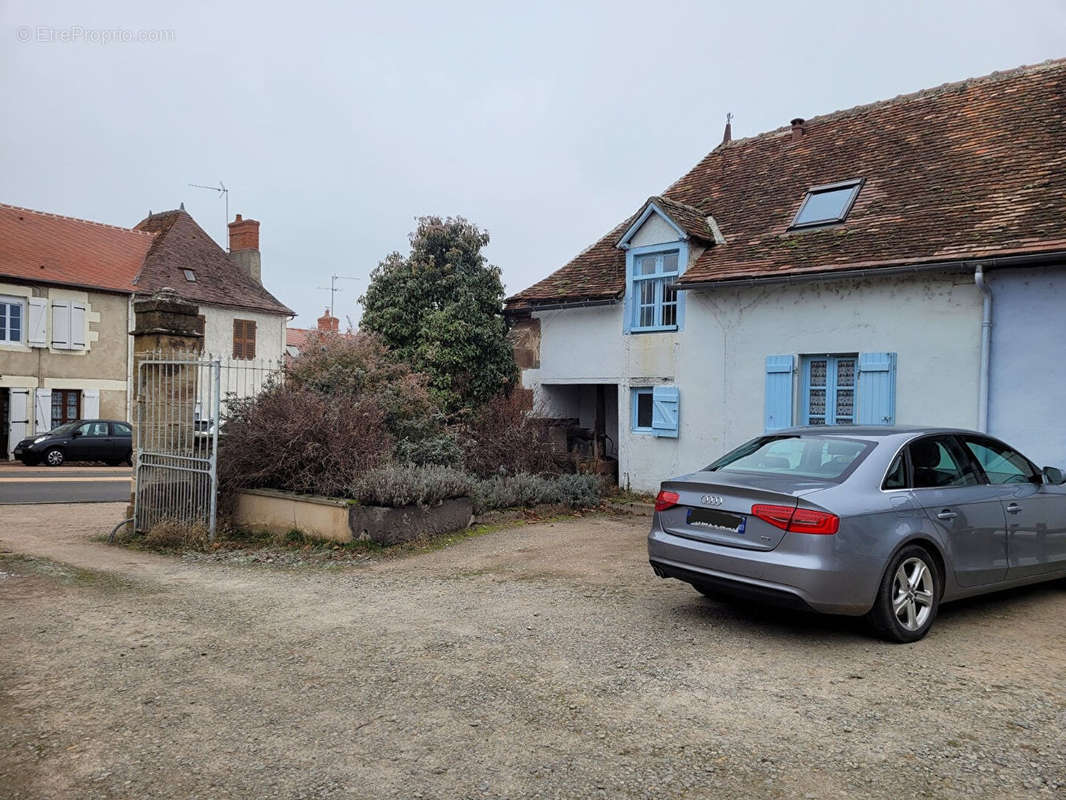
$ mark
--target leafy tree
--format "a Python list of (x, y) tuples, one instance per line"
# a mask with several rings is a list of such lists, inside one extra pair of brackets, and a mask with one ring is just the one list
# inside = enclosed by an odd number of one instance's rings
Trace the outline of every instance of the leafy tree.
[(516, 382), (517, 372), (502, 310), (504, 294), (499, 267), (488, 264), (481, 251), (489, 242), (489, 234), (461, 217), (444, 219), (432, 216), (419, 218), (417, 230), (410, 235), (411, 249), (406, 258), (396, 251), (385, 258), (372, 273), (366, 294), (360, 299), (364, 307), (360, 328), (375, 333), (398, 357), (429, 377), (429, 388), (449, 413), (465, 416)]

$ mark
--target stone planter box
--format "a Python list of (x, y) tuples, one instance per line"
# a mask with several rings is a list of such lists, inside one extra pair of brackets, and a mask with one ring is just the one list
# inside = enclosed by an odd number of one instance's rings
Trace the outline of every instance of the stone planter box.
[(444, 501), (439, 505), (428, 507), (414, 505), (396, 508), (355, 505), (349, 507), (349, 527), (354, 540), (367, 540), (384, 545), (393, 545), (413, 540), (423, 536), (431, 536), (468, 528), (472, 519), (472, 501), (468, 496)]
[(352, 538), (348, 525), (348, 503), (342, 500), (266, 489), (241, 491), (238, 496), (233, 521), (241, 527), (281, 534), (297, 529), (314, 538), (342, 542), (350, 542)]
[(465, 497), (445, 501), (437, 506), (423, 507), (415, 505), (397, 508), (358, 505), (343, 500), (264, 489), (239, 492), (234, 521), (239, 526), (284, 534), (296, 528), (312, 538), (344, 542), (358, 540), (390, 545), (467, 528), (472, 520), (472, 501)]

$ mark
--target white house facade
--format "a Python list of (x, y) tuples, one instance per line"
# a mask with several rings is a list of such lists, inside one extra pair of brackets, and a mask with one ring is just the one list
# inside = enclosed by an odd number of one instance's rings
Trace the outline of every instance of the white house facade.
[[(1066, 422), (1059, 412), (1066, 389), (1066, 368), (1057, 352), (1066, 335), (1066, 202), (1048, 181), (1057, 164), (1066, 165), (1065, 109), (1047, 100), (1066, 90), (1066, 62), (1052, 62), (807, 121), (795, 119), (788, 128), (737, 142), (727, 140), (685, 176), (565, 267), (508, 300), (524, 385), (534, 390), (539, 413), (607, 431), (605, 446), (623, 486), (653, 492), (662, 479), (696, 470), (752, 437), (798, 425), (923, 425), (987, 430), (1013, 444), (1042, 465), (1066, 466)], [(977, 160), (954, 144), (962, 136), (997, 153), (995, 160)], [(984, 112), (974, 125), (958, 109), (979, 106)], [(1025, 139), (1018, 139), (1018, 119), (1025, 120)]]

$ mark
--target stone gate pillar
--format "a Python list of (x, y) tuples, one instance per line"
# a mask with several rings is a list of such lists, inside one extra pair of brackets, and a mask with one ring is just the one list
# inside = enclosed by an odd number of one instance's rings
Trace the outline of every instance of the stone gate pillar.
[[(197, 304), (183, 300), (173, 289), (163, 288), (147, 299), (134, 301), (133, 361), (128, 390), (132, 395), (134, 464), (144, 442), (148, 441), (156, 448), (179, 452), (191, 447), (195, 437), (195, 422), (194, 415), (198, 369), (196, 365), (152, 365), (142, 370), (141, 365), (145, 360), (159, 357), (195, 361), (203, 351), (204, 325)], [(127, 516), (133, 516), (133, 494)], [(158, 413), (165, 408), (166, 414)]]

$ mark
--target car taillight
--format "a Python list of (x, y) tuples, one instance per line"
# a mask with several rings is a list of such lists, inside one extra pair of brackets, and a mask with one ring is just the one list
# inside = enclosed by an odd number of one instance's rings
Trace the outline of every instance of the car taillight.
[(796, 532), (814, 534), (835, 534), (839, 528), (839, 517), (831, 513), (797, 508), (787, 529), (791, 532)]
[(834, 534), (839, 531), (839, 517), (827, 512), (796, 508), (786, 506), (757, 504), (752, 507), (752, 515), (780, 529), (790, 532), (827, 535)]
[(657, 495), (654, 508), (657, 512), (666, 510), (678, 504), (680, 497), (678, 493), (670, 491), (662, 490)]

